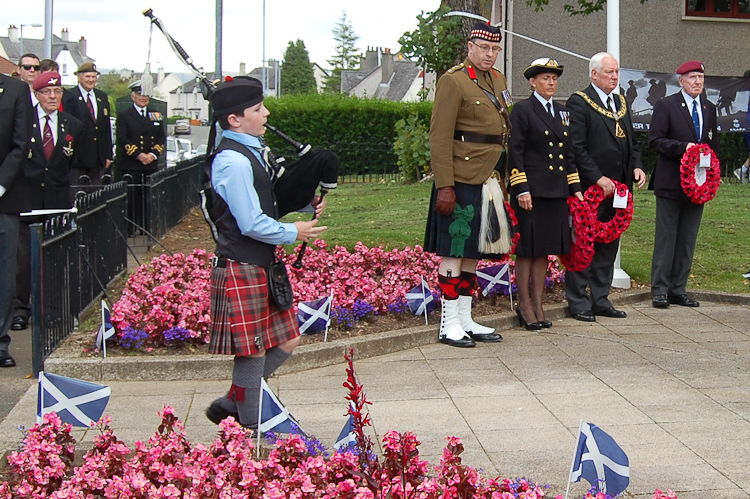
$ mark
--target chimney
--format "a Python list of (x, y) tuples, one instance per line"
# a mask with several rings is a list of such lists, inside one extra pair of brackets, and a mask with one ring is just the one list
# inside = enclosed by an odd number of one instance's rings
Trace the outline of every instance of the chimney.
[(239, 75), (243, 76), (246, 75), (246, 66), (244, 62), (240, 62), (239, 69)]
[(82, 35), (78, 43), (79, 52), (84, 56), (87, 56), (87, 42), (86, 40)]
[(11, 43), (15, 43), (14, 44), (19, 42), (19, 32), (18, 28), (14, 25), (10, 25), (8, 29), (8, 37)]
[(375, 48), (368, 47), (364, 57), (361, 58), (360, 70), (366, 72), (370, 72), (378, 67), (378, 53), (379, 49)]
[(65, 42), (68, 42), (69, 40), (69, 33), (67, 28), (63, 28), (61, 34), (61, 40)]
[(157, 84), (161, 84), (165, 77), (165, 72), (163, 67), (161, 67), (158, 69), (157, 76)]
[(388, 83), (390, 80), (394, 72), (394, 68), (393, 55), (390, 49), (386, 48), (382, 54), (381, 65), (382, 74), (381, 83)]

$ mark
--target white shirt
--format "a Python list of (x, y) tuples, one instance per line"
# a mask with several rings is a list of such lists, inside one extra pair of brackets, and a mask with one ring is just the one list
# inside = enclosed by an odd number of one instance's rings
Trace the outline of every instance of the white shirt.
[(134, 103), (134, 107), (139, 115), (143, 117), (143, 116), (147, 116), (147, 108), (143, 107), (140, 107), (135, 104)]
[[(49, 114), (49, 125), (52, 133), (53, 139), (53, 144), (57, 144), (58, 122), (58, 111), (56, 110)], [(37, 106), (38, 121), (40, 128), (40, 135), (42, 138), (42, 142), (44, 139), (44, 129), (46, 122), (47, 113), (46, 113), (41, 106)]]
[(555, 118), (554, 117), (554, 104), (552, 99), (551, 97), (548, 101), (543, 97), (536, 91), (534, 91), (533, 94), (539, 101), (542, 105), (545, 110), (549, 115), (549, 110), (546, 104), (550, 104), (552, 107), (552, 112), (551, 117)]
[(700, 124), (699, 128), (698, 141), (702, 137), (703, 125), (703, 120), (702, 109), (700, 101), (700, 94), (694, 99), (682, 89), (681, 92), (688, 108), (688, 113), (692, 119), (693, 103), (694, 101), (697, 105), (697, 112)]
[(89, 96), (94, 110), (94, 116), (98, 118), (98, 109), (96, 97), (93, 91), (93, 89), (90, 91), (85, 90), (79, 83), (78, 87), (83, 99), (84, 103), (88, 100)]
[(596, 91), (601, 100), (604, 105), (604, 108), (609, 110), (608, 99), (610, 98), (612, 99), (611, 104), (613, 112), (616, 112), (616, 105), (614, 101), (614, 92), (607, 94), (601, 89), (597, 85), (591, 84)]

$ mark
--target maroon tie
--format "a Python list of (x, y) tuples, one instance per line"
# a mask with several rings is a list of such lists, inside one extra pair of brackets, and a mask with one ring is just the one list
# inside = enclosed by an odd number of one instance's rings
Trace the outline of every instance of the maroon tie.
[(51, 158), (55, 146), (51, 129), (49, 121), (49, 116), (45, 116), (45, 120), (46, 120), (43, 133), (43, 147), (47, 161)]
[(93, 119), (96, 120), (96, 114), (94, 109), (93, 104), (91, 101), (91, 97), (90, 93), (88, 94), (87, 95), (87, 105), (91, 114)]

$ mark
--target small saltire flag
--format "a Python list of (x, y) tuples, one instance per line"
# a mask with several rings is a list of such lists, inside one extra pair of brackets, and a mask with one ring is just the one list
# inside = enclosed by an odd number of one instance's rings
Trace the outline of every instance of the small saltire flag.
[(483, 297), (491, 293), (501, 293), (505, 294), (506, 291), (510, 292), (510, 280), (509, 263), (478, 269), (476, 273), (479, 287), (482, 291)]
[(331, 321), (331, 310), (333, 295), (326, 297), (311, 301), (298, 303), (297, 318), (301, 334), (311, 334), (326, 331), (330, 325)]
[[(333, 446), (335, 450), (340, 451), (345, 451), (349, 447), (353, 445), (356, 441), (356, 436), (354, 432), (354, 422), (353, 415), (349, 413), (349, 418), (340, 433), (334, 445)], [(353, 403), (351, 406), (352, 410), (354, 409)]]
[(629, 461), (627, 456), (614, 439), (594, 424), (581, 422), (575, 456), (571, 468), (570, 483), (578, 482), (581, 478), (585, 478), (590, 484), (609, 496), (616, 496), (626, 489), (629, 483)]
[(74, 426), (89, 427), (100, 419), (108, 403), (111, 393), (110, 387), (81, 380), (40, 372), (39, 379), (37, 422), (41, 424), (44, 414), (55, 412), (63, 422), (68, 423)]
[(105, 341), (115, 335), (115, 330), (111, 322), (111, 314), (109, 309), (105, 300), (101, 300), (101, 317), (102, 322), (96, 337), (96, 347), (103, 350), (106, 349)]
[(293, 419), (288, 410), (282, 404), (263, 378), (262, 377), (261, 383), (258, 425), (259, 432), (265, 433), (269, 432), (278, 433), (291, 433), (302, 434), (304, 433), (297, 422)]
[(425, 315), (430, 313), (436, 309), (436, 304), (431, 291), (423, 276), (420, 284), (410, 290), (405, 294), (405, 298), (412, 313), (416, 315)]

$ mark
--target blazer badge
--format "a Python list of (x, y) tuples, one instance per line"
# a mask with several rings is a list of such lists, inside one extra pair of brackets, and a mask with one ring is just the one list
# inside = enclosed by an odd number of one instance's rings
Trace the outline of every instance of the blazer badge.
[(67, 147), (63, 147), (62, 149), (64, 154), (69, 157), (73, 155), (74, 150), (72, 146), (72, 142), (69, 142), (69, 144)]
[(501, 93), (503, 98), (506, 105), (506, 107), (510, 107), (514, 104), (513, 103), (510, 92), (507, 90), (503, 90)]
[(709, 140), (712, 140), (712, 134), (713, 136), (712, 130), (709, 130), (708, 132), (708, 136)]
[(103, 110), (105, 116), (108, 116), (108, 108), (105, 107)]
[(570, 123), (569, 118), (569, 112), (567, 111), (559, 111), (560, 119), (561, 117), (561, 122), (563, 126), (569, 126)]

